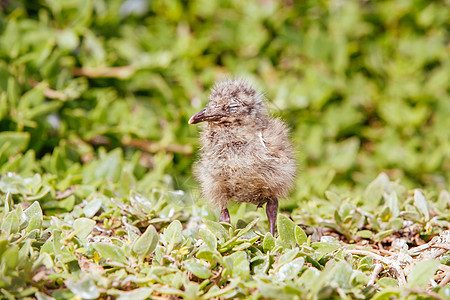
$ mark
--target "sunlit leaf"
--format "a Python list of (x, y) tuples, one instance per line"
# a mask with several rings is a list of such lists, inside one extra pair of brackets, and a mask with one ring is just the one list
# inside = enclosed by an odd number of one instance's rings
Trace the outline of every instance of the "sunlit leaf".
[(207, 227), (213, 232), (216, 237), (224, 240), (228, 237), (228, 233), (223, 226), (219, 223), (208, 220), (205, 219), (204, 222)]
[(137, 254), (139, 257), (144, 258), (155, 250), (158, 243), (159, 238), (156, 229), (151, 224), (146, 230), (134, 243), (132, 247), (133, 252)]
[(7, 234), (9, 235), (10, 234), (16, 233), (19, 229), (19, 218), (18, 218), (16, 213), (14, 212), (10, 212), (2, 221), (1, 226), (1, 230)]
[(66, 281), (65, 283), (66, 285), (71, 291), (73, 293), (81, 298), (86, 299), (96, 299), (100, 296), (100, 292), (94, 281), (90, 278), (86, 277), (74, 282), (72, 279)]
[(112, 244), (102, 243), (96, 243), (92, 245), (100, 254), (103, 258), (112, 260), (123, 264), (127, 264), (128, 263), (128, 259), (126, 257), (124, 250), (117, 246)]
[(268, 231), (264, 237), (263, 244), (263, 248), (265, 252), (272, 250), (275, 246), (275, 239)]
[(86, 239), (93, 229), (96, 223), (95, 221), (87, 218), (80, 218), (76, 220), (75, 220), (73, 224), (73, 228), (75, 232), (77, 237), (81, 239)]
[(295, 230), (296, 226), (293, 221), (288, 218), (282, 214), (280, 214), (277, 219), (277, 226), (279, 235), (279, 239), (280, 239), (284, 242), (290, 245), (295, 245), (296, 241), (295, 237)]
[(181, 234), (182, 226), (180, 221), (176, 220), (175, 220), (165, 229), (163, 234), (165, 239), (168, 244), (167, 252), (170, 253), (174, 247), (176, 245), (180, 243), (183, 239), (183, 238)]
[(428, 221), (430, 217), (427, 200), (425, 198), (423, 194), (417, 189), (415, 190), (414, 191), (414, 204), (423, 215), (424, 216), (426, 221)]
[(196, 276), (200, 278), (205, 279), (209, 278), (212, 274), (209, 269), (202, 264), (191, 260), (192, 261), (185, 261), (184, 264), (185, 268), (195, 275)]
[(439, 266), (439, 261), (435, 260), (424, 260), (415, 265), (408, 274), (407, 279), (408, 285), (412, 288), (417, 286), (421, 288), (424, 288), (435, 273)]
[(301, 245), (307, 242), (307, 237), (305, 232), (298, 226), (296, 226), (295, 229), (295, 239), (298, 245)]

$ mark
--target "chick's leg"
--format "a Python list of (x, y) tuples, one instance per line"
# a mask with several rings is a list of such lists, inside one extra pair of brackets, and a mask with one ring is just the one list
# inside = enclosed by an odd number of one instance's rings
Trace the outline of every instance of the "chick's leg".
[(275, 234), (275, 226), (277, 217), (278, 209), (278, 200), (275, 198), (273, 198), (269, 200), (266, 205), (266, 211), (269, 223), (270, 229), (270, 231), (273, 237)]
[(223, 222), (230, 223), (230, 217), (229, 212), (226, 206), (223, 209), (222, 207), (221, 213), (219, 218), (219, 222)]

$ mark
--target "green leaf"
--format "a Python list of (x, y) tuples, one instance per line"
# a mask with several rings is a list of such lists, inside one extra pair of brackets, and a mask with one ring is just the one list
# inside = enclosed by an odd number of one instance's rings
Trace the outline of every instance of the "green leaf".
[(120, 174), (121, 164), (123, 160), (121, 148), (118, 148), (106, 154), (98, 164), (93, 173), (94, 178), (101, 178), (113, 180), (118, 180)]
[(216, 250), (217, 248), (217, 239), (215, 235), (210, 231), (205, 229), (200, 229), (199, 234), (203, 240), (204, 242), (210, 250)]
[(229, 292), (231, 292), (241, 283), (241, 279), (239, 278), (234, 278), (236, 279), (231, 279), (229, 284), (227, 286), (219, 288), (216, 286), (212, 286), (210, 290), (202, 297), (205, 299), (214, 299), (224, 295)]
[(27, 227), (29, 222), (27, 217), (26, 216), (23, 211), (23, 209), (21, 205), (20, 205), (16, 208), (15, 212), (19, 221), (19, 231), (23, 230), (24, 229)]
[(281, 281), (291, 280), (292, 279), (297, 277), (301, 270), (303, 266), (305, 261), (303, 257), (299, 257), (294, 260), (285, 264), (279, 268), (277, 273), (276, 274), (277, 279)]
[(275, 246), (275, 239), (270, 232), (267, 232), (265, 236), (264, 237), (263, 244), (263, 248), (264, 252), (267, 252), (272, 250)]
[[(0, 92), (0, 119), (3, 119), (6, 115), (9, 110), (8, 104), (7, 93), (3, 91), (4, 92)], [(1, 152), (1, 145), (0, 147), (0, 154)]]
[(128, 264), (128, 260), (123, 249), (115, 245), (99, 242), (101, 243), (97, 243), (93, 244), (94, 249), (98, 251), (101, 256), (106, 259), (110, 259), (117, 262), (124, 264)]
[(222, 263), (223, 261), (222, 257), (218, 251), (219, 250), (213, 250), (209, 248), (206, 244), (203, 244), (198, 250), (197, 254), (196, 255), (197, 258), (206, 260), (210, 262), (210, 263), (214, 263), (217, 262)]
[(382, 291), (381, 292), (376, 294), (373, 298), (370, 299), (374, 300), (383, 300), (400, 299), (398, 298), (400, 295), (400, 291), (398, 290), (387, 289)]
[(439, 260), (425, 260), (420, 262), (412, 268), (407, 277), (407, 282), (409, 287), (413, 288), (417, 286), (420, 288), (425, 288), (429, 281), (434, 275), (438, 269), (439, 265)]
[(179, 220), (175, 220), (165, 229), (163, 235), (165, 240), (168, 244), (166, 252), (169, 253), (173, 250), (174, 246), (182, 242), (183, 238), (181, 232), (182, 228), (182, 224)]
[(274, 283), (272, 283), (258, 282), (257, 287), (258, 291), (260, 292), (262, 296), (268, 299), (280, 299), (283, 294), (283, 290), (281, 286)]
[(5, 155), (10, 156), (23, 151), (27, 148), (30, 138), (30, 134), (27, 132), (21, 132), (3, 131), (5, 132), (0, 132), (0, 147), (4, 145), (8, 145)]
[(22, 244), (18, 254), (18, 258), (19, 264), (18, 263), (19, 268), (25, 266), (28, 261), (30, 253), (33, 253), (32, 246), (31, 248), (32, 240), (31, 238), (27, 238), (23, 244)]
[(45, 84), (40, 84), (35, 87), (29, 90), (22, 95), (18, 104), (18, 109), (22, 111), (35, 107), (40, 106), (43, 102), (45, 98), (44, 95), (43, 91), (45, 87)]
[(134, 191), (131, 191), (130, 200), (130, 201), (134, 207), (139, 207), (139, 209), (142, 209), (145, 213), (150, 214), (151, 214), (154, 209), (154, 207), (153, 202), (149, 199), (138, 193)]
[(244, 251), (240, 251), (234, 253), (227, 257), (227, 261), (231, 261), (233, 266), (232, 271), (232, 276), (235, 277), (239, 276), (242, 280), (247, 280), (248, 276), (249, 278), (250, 272), (249, 261), (247, 260), (247, 256), (245, 252)]
[(378, 283), (381, 287), (386, 288), (391, 287), (395, 287), (399, 286), (398, 281), (392, 278), (388, 277), (383, 277), (378, 280)]
[(239, 251), (244, 250), (252, 246), (253, 244), (248, 242), (244, 242), (237, 246), (232, 249), (234, 251)]
[(378, 233), (373, 236), (373, 240), (377, 242), (380, 241), (388, 236), (389, 236), (395, 231), (392, 229), (388, 229), (390, 230), (386, 230)]
[[(260, 218), (255, 218), (253, 221), (248, 224), (245, 228), (236, 230), (235, 235), (235, 236), (226, 242), (222, 244), (219, 250), (221, 252), (227, 252), (235, 247), (241, 242), (237, 241), (243, 236), (250, 231), (250, 229), (254, 227), (259, 219)], [(230, 236), (232, 236), (233, 235), (231, 226), (230, 228)], [(257, 237), (255, 233), (252, 233), (253, 238)]]
[(315, 258), (318, 260), (324, 256), (340, 248), (340, 247), (339, 243), (332, 243), (318, 242), (314, 242), (316, 243), (312, 243), (311, 246), (315, 250)]
[(185, 268), (193, 274), (198, 277), (204, 279), (210, 278), (212, 274), (211, 271), (202, 264), (197, 262), (193, 260), (187, 260), (189, 261), (185, 261), (184, 264)]
[(372, 231), (368, 230), (361, 230), (357, 232), (362, 238), (366, 238), (368, 239), (372, 237)]
[[(4, 209), (2, 217), (3, 217), (9, 213), (14, 204), (12, 197), (12, 193), (11, 191), (7, 191), (3, 201), (4, 201)], [(4, 183), (5, 182), (1, 182), (3, 186)]]
[(121, 291), (119, 290), (112, 292), (109, 293), (118, 296), (116, 299), (119, 300), (144, 300), (150, 298), (150, 297), (153, 292), (153, 288), (147, 287), (143, 287), (128, 291)]
[(305, 232), (298, 226), (296, 226), (295, 229), (295, 239), (298, 245), (302, 245), (307, 242), (307, 236)]
[(132, 251), (138, 255), (139, 257), (143, 258), (151, 254), (156, 248), (159, 239), (158, 234), (154, 226), (150, 225), (151, 226), (148, 226), (146, 230), (134, 243), (132, 247)]
[(390, 181), (388, 176), (384, 173), (380, 173), (375, 180), (370, 183), (366, 188), (364, 193), (364, 197), (368, 205), (377, 206), (379, 203), (382, 197), (383, 193), (387, 188), (389, 184)]
[(330, 191), (326, 190), (328, 191), (325, 191), (325, 195), (327, 199), (331, 202), (336, 205), (340, 205), (342, 201), (342, 198), (336, 192)]
[(42, 209), (41, 208), (39, 202), (35, 201), (28, 207), (28, 208), (24, 210), (24, 214), (29, 218), (31, 218), (33, 215), (42, 219), (43, 217)]
[(400, 212), (399, 210), (398, 197), (396, 192), (394, 190), (387, 198), (387, 203), (391, 213), (391, 217), (395, 217), (399, 216)]
[(96, 223), (95, 221), (87, 218), (80, 218), (76, 220), (75, 220), (73, 224), (73, 228), (75, 232), (76, 236), (82, 240), (86, 239), (92, 231)]
[(161, 246), (157, 246), (154, 252), (153, 263), (155, 265), (156, 265), (155, 262), (156, 262), (160, 265), (162, 265), (163, 261), (164, 252), (164, 248)]
[(53, 267), (54, 266), (54, 262), (49, 253), (40, 253), (39, 257), (33, 262), (33, 269), (35, 269), (40, 266), (42, 265), (49, 269)]
[(417, 189), (415, 189), (414, 192), (414, 204), (425, 218), (425, 221), (429, 221), (430, 217), (428, 205), (427, 201), (422, 193)]
[(402, 217), (406, 220), (408, 220), (416, 222), (420, 222), (421, 220), (421, 216), (418, 212), (414, 211), (403, 211), (402, 213)]
[(0, 258), (6, 249), (7, 249), (8, 245), (8, 241), (5, 239), (0, 239)]
[[(349, 287), (350, 283), (350, 279), (353, 271), (352, 268), (347, 262), (343, 261), (337, 261), (331, 268), (329, 276), (329, 279), (336, 282), (341, 287), (345, 288)], [(328, 267), (328, 263), (327, 266), (325, 267)]]
[(99, 298), (100, 294), (100, 292), (95, 283), (94, 280), (88, 277), (85, 277), (75, 282), (73, 279), (66, 280), (65, 283), (72, 293), (83, 299), (95, 299)]
[(2, 264), (5, 264), (6, 268), (12, 270), (16, 268), (19, 262), (19, 247), (16, 245), (11, 245), (4, 251), (1, 257)]
[(399, 230), (403, 227), (404, 223), (404, 220), (402, 218), (398, 217), (399, 218), (392, 218), (389, 220), (389, 224), (390, 226), (394, 231)]
[(37, 300), (54, 300), (56, 299), (52, 297), (45, 294), (46, 293), (40, 292), (36, 292), (35, 297), (36, 295)]
[(294, 222), (284, 215), (280, 214), (278, 217), (277, 221), (277, 225), (279, 236), (278, 238), (289, 245), (295, 245), (296, 242), (295, 229), (296, 226)]
[(290, 262), (296, 258), (299, 252), (299, 248), (295, 248), (293, 249), (287, 250), (278, 260), (276, 264), (273, 267), (274, 271), (277, 271), (280, 267), (289, 262)]
[(35, 201), (24, 211), (24, 213), (27, 217), (28, 221), (28, 225), (25, 232), (29, 232), (35, 229), (39, 229), (40, 230), (42, 225), (43, 219), (43, 215), (42, 210), (39, 204), (39, 202)]
[(67, 29), (60, 30), (57, 35), (57, 43), (59, 47), (63, 50), (73, 51), (79, 44), (79, 40), (78, 36), (72, 28), (65, 28)]
[[(11, 106), (12, 107), (16, 108), (17, 106), (18, 101), (19, 97), (19, 86), (16, 79), (12, 76), (8, 78), (7, 87), (7, 96), (8, 101)], [(1, 141), (0, 144), (2, 144)]]
[(236, 235), (235, 238), (239, 238), (244, 236), (247, 233), (258, 223), (259, 219), (260, 218), (255, 218), (253, 221), (246, 225), (246, 227), (242, 229), (239, 229), (239, 231)]
[(340, 171), (345, 171), (355, 164), (357, 154), (360, 146), (360, 142), (359, 138), (355, 137), (351, 137), (344, 140), (338, 143), (331, 144), (327, 149), (328, 155), (328, 162), (335, 170)]
[(0, 229), (8, 235), (13, 234), (18, 232), (19, 228), (19, 219), (15, 211), (13, 211), (9, 213), (3, 221)]
[(48, 200), (44, 202), (44, 201), (41, 202), (42, 206), (43, 211), (50, 209), (55, 209), (60, 208), (70, 212), (75, 204), (75, 197), (76, 196), (72, 195), (63, 200)]
[(98, 212), (101, 207), (102, 203), (102, 197), (94, 197), (94, 198), (87, 202), (86, 206), (83, 209), (83, 214), (88, 218), (92, 218)]
[(225, 240), (226, 240), (228, 236), (228, 232), (227, 231), (220, 223), (204, 219), (203, 221), (210, 231), (218, 238), (224, 241)]
[(439, 203), (443, 206), (445, 206), (450, 207), (450, 193), (448, 191), (444, 190), (442, 190), (439, 195), (438, 200)]

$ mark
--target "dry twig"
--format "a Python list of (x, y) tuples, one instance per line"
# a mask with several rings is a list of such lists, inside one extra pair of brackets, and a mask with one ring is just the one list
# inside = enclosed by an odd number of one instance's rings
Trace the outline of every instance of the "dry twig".
[(344, 252), (351, 254), (357, 255), (370, 256), (377, 260), (394, 269), (396, 273), (395, 276), (396, 276), (400, 286), (406, 285), (406, 277), (404, 273), (403, 269), (397, 261), (397, 260), (381, 256), (377, 254), (373, 253), (369, 251), (359, 250), (347, 250)]
[(375, 280), (377, 279), (379, 274), (380, 274), (383, 269), (383, 265), (381, 264), (375, 264), (375, 266), (371, 275), (370, 278), (369, 283), (368, 281), (367, 286), (370, 286), (375, 284)]
[[(68, 96), (64, 93), (63, 92), (52, 89), (47, 86), (45, 88), (44, 86), (43, 92), (44, 96), (50, 99), (52, 99), (64, 101), (68, 100)], [(35, 87), (41, 84), (43, 84), (47, 85), (46, 83), (38, 82), (32, 79), (30, 79), (29, 82), (31, 86)]]
[[(399, 282), (399, 285), (402, 286), (406, 284), (406, 274), (412, 267), (422, 260), (431, 259), (435, 259), (450, 251), (449, 237), (450, 239), (450, 231), (443, 231), (439, 236), (434, 238), (428, 243), (411, 249), (406, 253), (403, 252), (397, 253), (383, 249), (379, 250), (372, 249), (368, 250), (345, 250), (345, 252), (354, 255), (358, 255), (369, 256), (391, 268), (395, 271), (394, 275)], [(439, 285), (444, 286), (450, 282), (450, 267), (440, 263), (439, 268), (443, 273), (443, 279), (441, 272), (439, 277), (440, 281)], [(373, 284), (381, 271), (380, 266), (382, 264), (377, 264), (374, 269), (368, 284)], [(435, 292), (431, 297), (439, 299), (438, 296)], [(436, 286), (437, 284), (433, 280), (431, 281)]]
[[(125, 147), (129, 146), (134, 147), (149, 153), (156, 153), (160, 151), (165, 151), (175, 153), (180, 153), (186, 155), (193, 155), (193, 149), (191, 145), (175, 144), (166, 144), (161, 142), (135, 139), (127, 137), (123, 137), (120, 142)], [(87, 141), (87, 142), (93, 145), (110, 145), (110, 142), (108, 138), (104, 136), (96, 136)]]
[(55, 199), (57, 200), (61, 200), (67, 198), (73, 194), (74, 194), (75, 190), (75, 186), (71, 185), (73, 186), (69, 186), (68, 188), (63, 191), (56, 191), (56, 194)]
[(136, 70), (131, 66), (122, 66), (118, 67), (90, 67), (74, 68), (72, 73), (76, 76), (82, 76), (92, 78), (111, 78), (128, 79), (134, 74)]

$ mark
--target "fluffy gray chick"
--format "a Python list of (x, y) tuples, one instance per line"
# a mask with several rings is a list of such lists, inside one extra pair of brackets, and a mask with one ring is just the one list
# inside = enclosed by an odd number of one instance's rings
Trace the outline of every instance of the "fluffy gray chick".
[(201, 186), (203, 194), (215, 206), (221, 208), (220, 221), (230, 223), (230, 218), (227, 206), (228, 202), (232, 201), (252, 203), (259, 207), (266, 203), (266, 211), (270, 227), (270, 232), (274, 236), (278, 207), (278, 199), (286, 197), (293, 184), (296, 171), (296, 164), (292, 147), (288, 137), (288, 129), (280, 119), (271, 117), (266, 112), (263, 95), (254, 90), (247, 82), (239, 79), (229, 79), (218, 83), (214, 87), (207, 106), (190, 118), (189, 124), (205, 122), (202, 128), (200, 158), (194, 168), (194, 173)]

